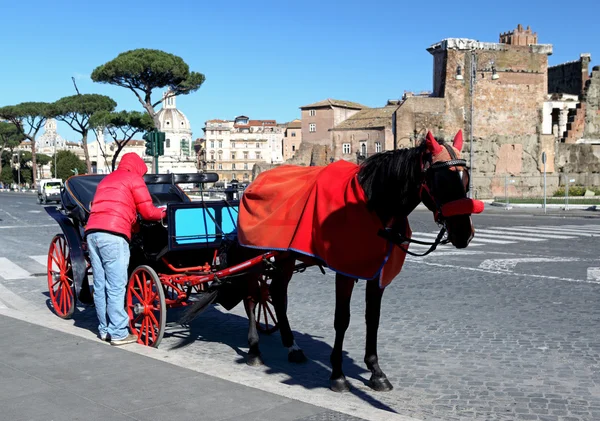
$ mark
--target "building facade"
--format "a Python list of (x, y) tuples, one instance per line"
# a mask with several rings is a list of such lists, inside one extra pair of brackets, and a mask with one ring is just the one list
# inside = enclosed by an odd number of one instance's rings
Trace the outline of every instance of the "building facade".
[(373, 154), (393, 149), (392, 115), (397, 108), (394, 104), (379, 108), (366, 108), (353, 115), (330, 130), (331, 134), (334, 160), (342, 159), (353, 162), (360, 162)]
[(284, 132), (283, 143), (283, 160), (286, 161), (292, 158), (296, 152), (300, 148), (302, 141), (302, 127), (301, 120), (297, 119), (281, 126)]
[(245, 116), (239, 116), (232, 120), (221, 120), (217, 119), (205, 121), (204, 136), (207, 171), (216, 172), (219, 176), (219, 180), (226, 183), (235, 180), (246, 182), (251, 181), (253, 165), (262, 163), (271, 164), (283, 164), (283, 129), (277, 125), (276, 120), (252, 120)]
[(300, 107), (301, 111), (301, 123), (302, 141), (314, 145), (318, 145), (331, 146), (332, 142), (330, 130), (345, 120), (349, 118), (363, 109), (368, 107), (354, 102), (331, 99), (328, 99)]

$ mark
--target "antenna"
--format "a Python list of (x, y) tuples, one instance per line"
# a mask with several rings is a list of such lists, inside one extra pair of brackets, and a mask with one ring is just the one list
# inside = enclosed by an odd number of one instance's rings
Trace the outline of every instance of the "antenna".
[(72, 77), (72, 80), (76, 91), (78, 95), (81, 95), (78, 89), (76, 84), (75, 79), (76, 78)]

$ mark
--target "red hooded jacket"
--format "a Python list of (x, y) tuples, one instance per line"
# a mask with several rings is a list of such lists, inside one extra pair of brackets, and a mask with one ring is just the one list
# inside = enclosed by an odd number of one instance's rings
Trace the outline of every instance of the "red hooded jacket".
[(127, 153), (122, 158), (116, 170), (104, 178), (98, 185), (91, 207), (91, 212), (85, 230), (86, 234), (96, 231), (108, 232), (126, 237), (130, 241), (133, 226), (137, 221), (137, 212), (141, 215), (142, 219), (154, 221), (159, 220), (166, 215), (166, 209), (161, 209), (154, 206), (149, 192), (143, 178), (147, 171), (146, 163), (135, 153)]

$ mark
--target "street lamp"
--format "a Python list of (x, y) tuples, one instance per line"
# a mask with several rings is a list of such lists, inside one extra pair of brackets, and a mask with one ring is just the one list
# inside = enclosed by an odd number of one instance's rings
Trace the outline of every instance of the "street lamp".
[(475, 91), (476, 69), (476, 58), (475, 51), (471, 49), (470, 64), (470, 68), (471, 72), (470, 77), (470, 122), (469, 133), (470, 155), (470, 169), (472, 176), (469, 177), (469, 197), (473, 199), (473, 177), (475, 173), (474, 170), (474, 156), (473, 137), (474, 115), (474, 97)]

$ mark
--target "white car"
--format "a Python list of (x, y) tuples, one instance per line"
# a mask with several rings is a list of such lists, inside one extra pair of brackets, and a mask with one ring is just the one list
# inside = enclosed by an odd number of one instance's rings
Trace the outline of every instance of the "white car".
[(49, 202), (54, 201), (60, 204), (60, 196), (61, 188), (63, 185), (62, 179), (54, 178), (52, 179), (45, 179), (39, 180), (37, 195), (37, 199), (38, 203), (45, 204)]

